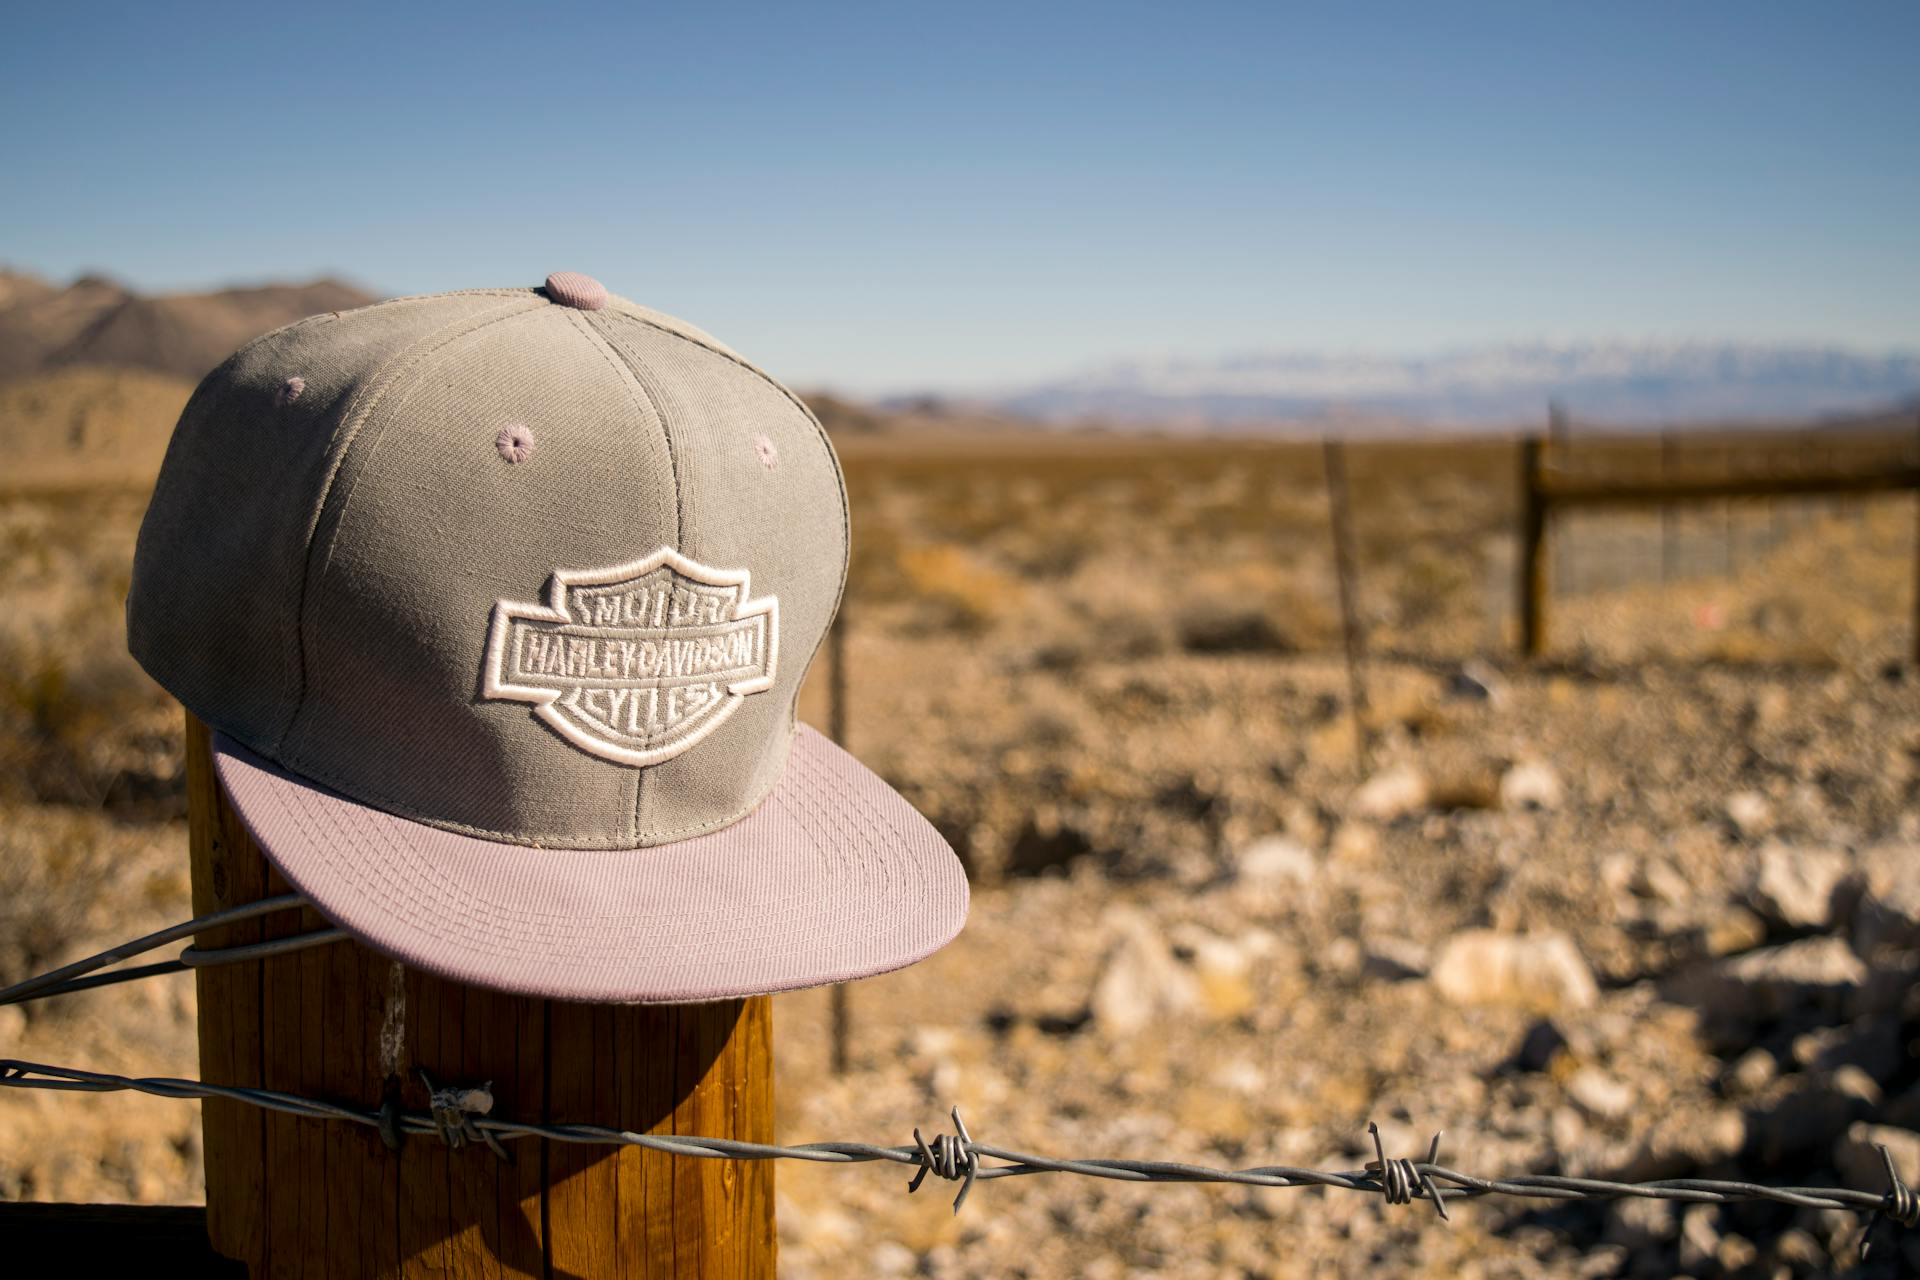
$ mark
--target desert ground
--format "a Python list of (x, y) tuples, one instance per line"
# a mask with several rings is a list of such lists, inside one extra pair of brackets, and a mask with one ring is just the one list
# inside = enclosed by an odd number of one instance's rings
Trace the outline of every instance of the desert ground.
[[(1878, 1141), (1920, 1178), (1920, 675), (1911, 660), (1916, 519), (1911, 496), (1706, 506), (1673, 515), (1585, 513), (1555, 528), (1546, 655), (1513, 657), (1514, 451), (1509, 441), (1356, 444), (1349, 452), (1367, 700), (1354, 716), (1317, 444), (1063, 436), (898, 423), (831, 412), (854, 506), (855, 554), (845, 619), (848, 745), (926, 811), (966, 859), (976, 891), (963, 937), (923, 965), (852, 988), (851, 1070), (831, 1073), (825, 993), (777, 998), (780, 1138), (903, 1141), (959, 1104), (979, 1139), (1049, 1154), (1359, 1168), (1377, 1120), (1392, 1155), (1421, 1155), (1433, 1131), (1456, 1168), (1633, 1178), (1700, 1176), (1879, 1188)], [(179, 712), (125, 657), (120, 605), (156, 448), (186, 385), (156, 374), (67, 370), (0, 387), (0, 426), (22, 444), (0, 513), (0, 983), (189, 915)], [(1317, 1190), (1129, 1186), (1046, 1176), (982, 1184), (958, 1216), (939, 1183), (909, 1198), (897, 1169), (784, 1166), (778, 1174), (782, 1268), (791, 1276), (1826, 1275), (1857, 1265), (1858, 1219), (1776, 1206), (1458, 1204), (1446, 1225), (1427, 1206)], [(0, 1091), (0, 1198), (197, 1202), (202, 1194), (196, 1107), (157, 1099)], [(176, 977), (0, 1012), (0, 1055), (150, 1074), (195, 1074), (193, 985)], [(1920, 1234), (1883, 1231), (1866, 1276), (1920, 1267)], [(1765, 444), (1721, 439), (1700, 447), (1701, 466), (1768, 465)], [(1638, 467), (1648, 446), (1567, 452), (1568, 465)], [(815, 671), (802, 714), (826, 725), (826, 682)]]

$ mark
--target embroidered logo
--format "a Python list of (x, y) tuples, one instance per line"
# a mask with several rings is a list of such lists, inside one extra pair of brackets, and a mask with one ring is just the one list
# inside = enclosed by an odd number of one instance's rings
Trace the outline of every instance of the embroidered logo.
[(750, 599), (748, 571), (712, 569), (664, 546), (638, 562), (592, 571), (556, 571), (549, 581), (546, 606), (503, 600), (495, 604), (486, 652), (483, 697), (532, 703), (535, 715), (571, 743), (594, 755), (632, 765), (650, 765), (678, 756), (721, 725), (746, 696), (768, 690), (774, 682), (777, 652), (777, 597)]

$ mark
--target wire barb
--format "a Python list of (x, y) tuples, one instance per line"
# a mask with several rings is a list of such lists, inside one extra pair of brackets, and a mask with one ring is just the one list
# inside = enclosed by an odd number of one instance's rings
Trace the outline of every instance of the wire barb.
[(1888, 1188), (1879, 1209), (1869, 1221), (1862, 1233), (1860, 1259), (1864, 1263), (1871, 1254), (1873, 1229), (1882, 1219), (1910, 1229), (1920, 1224), (1920, 1197), (1902, 1179), (1889, 1149), (1883, 1144), (1875, 1144), (1882, 1158), (1888, 1179)]
[(1889, 1184), (1882, 1213), (1903, 1227), (1910, 1228), (1920, 1225), (1920, 1197), (1902, 1181), (1890, 1151), (1884, 1144), (1876, 1144), (1885, 1166)]
[(1437, 1163), (1442, 1134), (1436, 1133), (1432, 1139), (1426, 1161), (1419, 1165), (1408, 1159), (1388, 1159), (1376, 1122), (1369, 1121), (1368, 1131), (1374, 1142), (1377, 1160), (1365, 1166), (1366, 1172), (1377, 1175), (1381, 1192), (1386, 1203), (1396, 1205), (1408, 1204), (1420, 1192), (1432, 1201), (1440, 1218), (1450, 1222), (1443, 1195), (1430, 1176), (1428, 1169)]
[(512, 1164), (512, 1157), (491, 1131), (475, 1126), (474, 1119), (491, 1113), (493, 1102), (490, 1081), (476, 1088), (436, 1088), (426, 1069), (420, 1068), (418, 1073), (429, 1094), (429, 1112), (437, 1134), (449, 1149), (457, 1150), (469, 1142), (483, 1142), (501, 1160)]
[(952, 1209), (956, 1216), (969, 1194), (979, 1171), (979, 1154), (974, 1150), (971, 1137), (956, 1105), (950, 1111), (958, 1136), (938, 1135), (930, 1147), (917, 1127), (912, 1131), (919, 1157), (919, 1167), (908, 1186), (909, 1194), (917, 1191), (929, 1173), (949, 1181), (959, 1180), (963, 1183), (953, 1202)]

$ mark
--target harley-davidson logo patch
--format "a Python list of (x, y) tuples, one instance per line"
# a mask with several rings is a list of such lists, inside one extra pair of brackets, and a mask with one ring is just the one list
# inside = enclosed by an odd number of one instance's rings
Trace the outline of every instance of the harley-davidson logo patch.
[(483, 692), (485, 698), (531, 703), (535, 714), (574, 746), (609, 760), (643, 767), (677, 756), (720, 726), (746, 696), (770, 689), (775, 677), (778, 638), (776, 597), (749, 599), (748, 571), (712, 569), (664, 546), (640, 561), (603, 570), (555, 572), (549, 582), (546, 606), (503, 600), (495, 604), (486, 652)]

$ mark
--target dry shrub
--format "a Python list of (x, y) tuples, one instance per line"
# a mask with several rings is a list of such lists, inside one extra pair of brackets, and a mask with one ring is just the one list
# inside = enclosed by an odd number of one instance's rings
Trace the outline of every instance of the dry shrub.
[(1499, 789), (1500, 775), (1498, 762), (1444, 757), (1433, 768), (1430, 782), (1429, 805), (1439, 810), (1490, 810), (1499, 807)]
[(127, 654), (123, 620), (133, 537), (142, 503), (137, 496), (76, 494), (0, 501), (0, 595), (10, 606), (0, 614), (0, 797), (112, 809), (122, 817), (170, 817), (181, 811), (180, 730), (174, 705)]
[(1475, 603), (1476, 566), (1460, 550), (1417, 544), (1405, 549), (1401, 570), (1394, 582), (1393, 593), (1401, 626), (1414, 626), (1444, 615), (1449, 608), (1471, 607)]
[(993, 569), (983, 559), (962, 547), (944, 542), (904, 547), (897, 560), (911, 591), (924, 605), (923, 623), (930, 629), (954, 630), (972, 634), (982, 632), (1021, 607), (1028, 591), (1023, 584)]
[(98, 829), (76, 819), (6, 807), (0, 813), (0, 913), (0, 985), (8, 985), (67, 961), (93, 931), (91, 923), (118, 862), (110, 841), (100, 840)]
[(1161, 586), (1138, 563), (1115, 556), (1094, 557), (1080, 565), (1054, 598), (1060, 603), (1052, 639), (1053, 652), (1073, 655), (1073, 661), (1042, 665), (1069, 666), (1084, 660), (1123, 660), (1153, 657), (1172, 647), (1173, 628)]
[(152, 484), (173, 427), (192, 389), (192, 383), (179, 377), (136, 369), (73, 367), (0, 384), (0, 444), (9, 460), (0, 480), (0, 491), (117, 485), (140, 487)]
[(995, 538), (995, 552), (1025, 579), (1061, 579), (1070, 576), (1098, 551), (1096, 540), (1089, 536), (1086, 527), (1077, 521), (1052, 519), (1043, 513), (1023, 514), (1018, 517), (1027, 523), (1025, 527), (1012, 526)]
[(122, 652), (99, 647), (80, 650), (76, 659), (0, 636), (0, 779), (0, 794), (47, 803), (109, 809), (126, 818), (163, 819), (183, 814), (184, 790), (176, 715), (167, 696)]
[(1302, 575), (1260, 558), (1209, 567), (1178, 587), (1179, 603), (1175, 626), (1181, 647), (1192, 654), (1262, 653), (1282, 655), (1327, 647), (1339, 635), (1338, 620), (1319, 592), (1308, 585)]
[(1263, 609), (1250, 606), (1233, 606), (1214, 604), (1193, 612), (1180, 620), (1179, 635), (1182, 648), (1191, 653), (1210, 654), (1245, 653), (1286, 653), (1294, 651), (1296, 646)]

